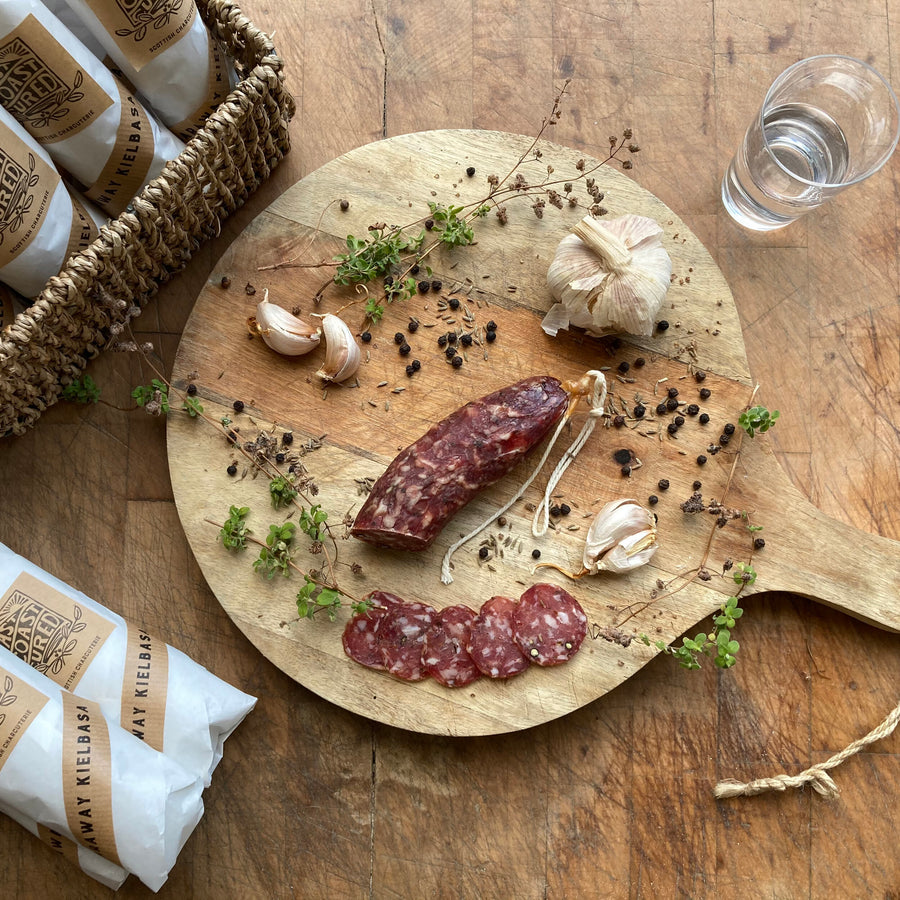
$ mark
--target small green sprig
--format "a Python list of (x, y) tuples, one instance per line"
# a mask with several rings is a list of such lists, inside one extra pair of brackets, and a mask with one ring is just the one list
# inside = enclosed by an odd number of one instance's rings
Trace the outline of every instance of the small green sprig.
[[(460, 215), (465, 209), (461, 206), (447, 206), (429, 200), (428, 204), (434, 224), (433, 229), (439, 236), (441, 242), (451, 247), (462, 246), (469, 246), (475, 242), (475, 235), (473, 229), (465, 217)], [(489, 207), (480, 207), (476, 214), (484, 215)], [(480, 213), (483, 208), (485, 213)]]
[(95, 381), (89, 374), (85, 374), (82, 378), (74, 380), (65, 386), (61, 395), (63, 399), (84, 404), (99, 402), (101, 392)]
[(260, 550), (259, 557), (253, 563), (253, 568), (270, 580), (279, 573), (286, 577), (290, 575), (290, 569), (293, 553), (292, 543), (297, 526), (292, 522), (286, 522), (281, 525), (274, 524), (270, 525), (265, 544)]
[(220, 530), (219, 536), (224, 546), (230, 550), (241, 550), (246, 549), (247, 536), (251, 533), (245, 522), (246, 517), (249, 513), (249, 507), (239, 507), (232, 505), (229, 511), (229, 516)]
[(752, 438), (756, 432), (764, 433), (774, 426), (780, 415), (778, 410), (771, 412), (764, 406), (759, 405), (751, 408), (741, 413), (738, 420), (741, 428)]
[(274, 509), (279, 509), (290, 505), (298, 497), (298, 492), (294, 485), (290, 475), (279, 475), (269, 481), (269, 492), (272, 505)]
[[(711, 657), (718, 668), (730, 668), (735, 665), (739, 644), (731, 635), (738, 619), (743, 615), (743, 611), (738, 605), (738, 598), (732, 595), (720, 607), (720, 611), (713, 619), (713, 630), (708, 634), (700, 631), (694, 638), (683, 637), (681, 646), (666, 645), (663, 641), (654, 642), (654, 646), (663, 653), (676, 659), (681, 666), (691, 671), (702, 668), (698, 657), (705, 656)], [(640, 634), (639, 639), (649, 647), (652, 640), (645, 634)], [(735, 579), (740, 582), (739, 572), (735, 572)]]
[(313, 619), (316, 613), (325, 610), (329, 620), (333, 622), (336, 618), (336, 614), (341, 605), (341, 595), (336, 589), (322, 586), (313, 581), (309, 575), (305, 575), (305, 582), (297, 595), (297, 603), (298, 613), (301, 618)]
[(307, 511), (305, 508), (301, 510), (299, 520), (299, 525), (302, 531), (306, 534), (314, 541), (321, 541), (325, 536), (328, 513), (317, 504), (312, 506)]
[(160, 412), (164, 413), (168, 413), (170, 408), (169, 401), (169, 391), (168, 384), (164, 381), (158, 378), (153, 378), (149, 385), (139, 385), (132, 390), (131, 395), (138, 406), (143, 408), (152, 403), (158, 403)]
[(404, 256), (419, 253), (425, 239), (424, 229), (415, 237), (409, 237), (402, 230), (381, 225), (370, 226), (370, 238), (362, 239), (349, 234), (346, 239), (347, 252), (333, 258), (338, 264), (333, 281), (340, 285), (364, 284), (385, 276), (391, 273), (393, 269), (400, 266)]

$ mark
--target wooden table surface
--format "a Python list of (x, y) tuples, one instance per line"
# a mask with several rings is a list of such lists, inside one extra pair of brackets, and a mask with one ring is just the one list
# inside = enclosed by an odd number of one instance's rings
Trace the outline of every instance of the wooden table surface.
[[(59, 403), (25, 436), (0, 442), (0, 541), (190, 654), (221, 677), (260, 697), (257, 708), (232, 737), (206, 796), (206, 813), (159, 896), (352, 898), (737, 897), (895, 897), (900, 890), (896, 834), (900, 804), (900, 735), (879, 741), (834, 771), (841, 797), (827, 802), (808, 790), (717, 802), (712, 792), (717, 780), (795, 773), (832, 755), (882, 721), (900, 699), (899, 638), (791, 594), (768, 593), (747, 602), (736, 669), (687, 672), (660, 657), (610, 694), (559, 720), (513, 735), (459, 739), (418, 735), (370, 722), (326, 702), (281, 674), (239, 633), (205, 584), (175, 512), (166, 457), (165, 423), (128, 407), (131, 388), (152, 375), (135, 355), (106, 353), (89, 368), (107, 401), (88, 408)], [(897, 253), (900, 161), (790, 228), (767, 235), (750, 235), (729, 221), (718, 200), (719, 179), (742, 132), (772, 77), (801, 57), (832, 51), (862, 57), (900, 83), (900, 4), (652, 1), (648, 2), (513, 0), (399, 3), (394, 0), (249, 0), (243, 7), (253, 22), (275, 36), (297, 104), (292, 153), (258, 194), (149, 306), (136, 324), (169, 369), (191, 306), (227, 246), (260, 211), (297, 179), (353, 147), (388, 136), (438, 128), (479, 128), (534, 134), (564, 79), (573, 81), (553, 140), (591, 154), (601, 154), (609, 136), (631, 126), (641, 147), (630, 176), (672, 208), (703, 241), (732, 287), (761, 401), (783, 412), (772, 438), (780, 462), (796, 485), (827, 514), (874, 533), (900, 540), (900, 313)], [(0, 820), (0, 869), (10, 896), (82, 898), (107, 894), (9, 820)], [(151, 895), (133, 877), (119, 893), (127, 898)]]

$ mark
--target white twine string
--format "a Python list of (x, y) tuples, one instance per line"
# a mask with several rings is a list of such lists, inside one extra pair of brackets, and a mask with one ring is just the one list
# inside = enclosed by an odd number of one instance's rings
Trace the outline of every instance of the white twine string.
[[(588, 417), (578, 435), (557, 465), (549, 480), (541, 506), (547, 509), (546, 520), (549, 524), (549, 505), (550, 495), (566, 470), (590, 436), (599, 417), (603, 415), (607, 391), (605, 377), (601, 371), (591, 370), (585, 374), (593, 378)], [(569, 418), (568, 413), (560, 421), (534, 471), (509, 501), (478, 526), (448, 548), (443, 558), (441, 568), (441, 582), (446, 585), (451, 584), (453, 580), (450, 567), (453, 554), (461, 547), (488, 527), (516, 503), (536, 478), (546, 462), (558, 437)], [(532, 532), (539, 536), (545, 532), (547, 524), (539, 534), (533, 525)]]
[(837, 785), (827, 772), (870, 744), (888, 736), (894, 731), (900, 719), (900, 704), (886, 718), (883, 722), (867, 734), (825, 761), (793, 776), (782, 774), (773, 777), (759, 779), (746, 783), (731, 779), (722, 780), (715, 787), (714, 794), (717, 799), (724, 799), (743, 796), (752, 796), (771, 790), (783, 792), (789, 788), (798, 788), (810, 784), (816, 792), (827, 799), (835, 799), (839, 793)]

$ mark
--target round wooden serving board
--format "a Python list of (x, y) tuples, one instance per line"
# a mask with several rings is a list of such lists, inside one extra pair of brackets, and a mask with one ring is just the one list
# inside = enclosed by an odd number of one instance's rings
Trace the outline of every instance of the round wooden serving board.
[[(317, 306), (313, 299), (334, 269), (317, 266), (342, 250), (347, 234), (365, 237), (371, 224), (408, 225), (428, 216), (427, 201), (464, 206), (485, 197), (487, 175), (504, 176), (528, 150), (531, 138), (480, 131), (438, 131), (393, 138), (357, 149), (304, 178), (257, 217), (224, 256), (197, 301), (177, 354), (172, 384), (182, 391), (191, 380), (212, 424), (229, 415), (244, 441), (289, 430), (337, 539), (339, 583), (357, 598), (376, 588), (441, 607), (462, 601), (475, 608), (495, 593), (516, 597), (537, 580), (560, 582), (580, 599), (592, 630), (576, 658), (562, 667), (531, 670), (505, 683), (483, 679), (464, 689), (445, 689), (432, 681), (406, 684), (351, 662), (342, 651), (341, 633), (350, 611), (344, 606), (335, 621), (298, 619), (295, 599), (301, 577), (265, 579), (251, 569), (258, 549), (229, 554), (216, 537), (231, 505), (249, 506), (248, 524), (260, 540), (287, 515), (270, 507), (266, 483), (213, 425), (178, 414), (168, 417), (168, 453), (175, 498), (186, 534), (210, 587), (235, 623), (267, 658), (303, 685), (346, 709), (385, 723), (425, 733), (481, 735), (527, 728), (573, 711), (619, 685), (656, 655), (636, 634), (668, 642), (697, 625), (708, 631), (709, 617), (737, 587), (726, 563), (751, 560), (759, 579), (744, 592), (791, 589), (889, 629), (900, 630), (895, 592), (900, 576), (898, 545), (828, 519), (795, 490), (775, 459), (765, 435), (715, 448), (724, 424), (736, 421), (753, 394), (739, 321), (729, 288), (706, 250), (671, 210), (609, 164), (594, 172), (610, 216), (639, 212), (660, 222), (673, 264), (673, 279), (661, 314), (671, 325), (648, 338), (594, 339), (572, 331), (550, 339), (539, 325), (551, 302), (544, 278), (557, 244), (585, 212), (548, 205), (539, 219), (524, 196), (507, 197), (508, 225), (491, 215), (477, 222), (475, 246), (431, 254), (427, 261), (443, 288), (391, 305), (366, 346), (357, 381), (325, 389), (315, 375), (324, 358), (323, 346), (308, 356), (288, 360), (248, 335), (246, 321), (263, 295), (306, 318), (343, 308), (355, 296), (350, 289), (331, 287)], [(455, 555), (453, 585), (440, 584), (440, 560), (447, 546), (501, 505), (530, 473), (533, 460), (486, 492), (451, 521), (430, 551), (418, 554), (382, 551), (345, 537), (341, 520), (359, 510), (363, 480), (377, 478), (397, 452), (466, 401), (535, 373), (572, 378), (597, 367), (607, 370), (610, 412), (627, 415), (624, 428), (603, 420), (560, 484), (559, 496), (573, 511), (541, 539), (532, 537), (529, 505), (539, 501), (546, 473), (505, 518)], [(585, 536), (594, 513), (608, 500), (626, 496), (645, 502), (656, 493), (660, 548), (651, 564), (626, 576), (590, 576), (574, 582), (550, 568), (533, 571), (532, 551), (567, 570), (579, 570)], [(528, 157), (520, 169), (529, 180), (573, 181), (576, 196), (587, 200), (576, 152), (544, 142), (540, 161)], [(767, 545), (751, 554), (752, 536), (741, 519), (716, 530), (709, 514), (688, 515), (680, 508), (700, 479), (704, 500), (721, 499), (731, 476), (726, 505), (748, 513)], [(497, 323), (497, 342), (469, 347), (463, 367), (450, 367), (436, 341), (441, 332), (462, 328), (480, 333), (491, 318)], [(674, 437), (665, 430), (673, 415), (654, 412), (670, 386), (711, 416), (705, 427), (692, 415)], [(322, 565), (301, 534), (295, 561), (306, 568)], [(626, 478), (612, 454), (627, 447), (637, 460)], [(341, 313), (357, 332), (364, 322), (360, 304)], [(392, 339), (397, 330), (406, 333), (413, 352), (404, 359)], [(457, 313), (439, 307), (453, 295), (462, 301)], [(639, 397), (648, 410), (643, 420), (630, 415)], [(408, 378), (404, 367), (416, 357), (421, 371)], [(478, 558), (482, 540), (492, 540), (488, 560)], [(562, 440), (550, 460), (554, 464), (569, 442)], [(421, 323), (414, 335), (406, 331), (411, 316)], [(246, 405), (239, 415), (231, 409), (236, 398)], [(305, 267), (270, 267), (290, 260)], [(696, 575), (708, 547), (703, 579)]]

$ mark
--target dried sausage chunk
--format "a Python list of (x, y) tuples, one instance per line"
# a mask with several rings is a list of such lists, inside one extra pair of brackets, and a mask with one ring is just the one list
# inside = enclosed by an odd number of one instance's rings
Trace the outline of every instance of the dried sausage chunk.
[(513, 632), (513, 618), (517, 602), (509, 598), (501, 596), (494, 596), (483, 604), (479, 613), (472, 622), (467, 650), (477, 668), (485, 675), (492, 678), (507, 678), (517, 674), (528, 668), (530, 662), (516, 643)]
[(380, 547), (418, 551), (428, 548), (447, 522), (480, 491), (503, 477), (533, 448), (538, 445), (565, 413), (570, 398), (558, 380), (550, 376), (534, 376), (469, 403), (438, 423), (396, 457), (375, 484), (355, 519), (351, 532), (357, 538)]
[(448, 607), (440, 611), (437, 619), (427, 631), (422, 656), (423, 664), (427, 672), (445, 687), (463, 687), (481, 677), (481, 673), (472, 660), (466, 648), (469, 638), (471, 624), (477, 614), (469, 607), (460, 604)]
[(345, 652), (351, 659), (364, 666), (380, 670), (385, 668), (380, 641), (380, 633), (384, 617), (390, 608), (405, 604), (403, 600), (390, 593), (379, 591), (374, 591), (365, 598), (374, 604), (366, 611), (355, 614), (348, 622), (343, 632), (342, 641)]
[(428, 675), (422, 661), (425, 634), (437, 618), (437, 611), (432, 607), (416, 601), (390, 607), (381, 622), (378, 638), (383, 660), (383, 668), (390, 674), (404, 681), (420, 681)]
[(513, 627), (516, 641), (522, 652), (530, 661), (542, 666), (553, 666), (566, 662), (577, 653), (587, 633), (587, 617), (583, 609), (576, 599), (562, 588), (549, 584), (535, 584), (522, 595), (513, 615)]

